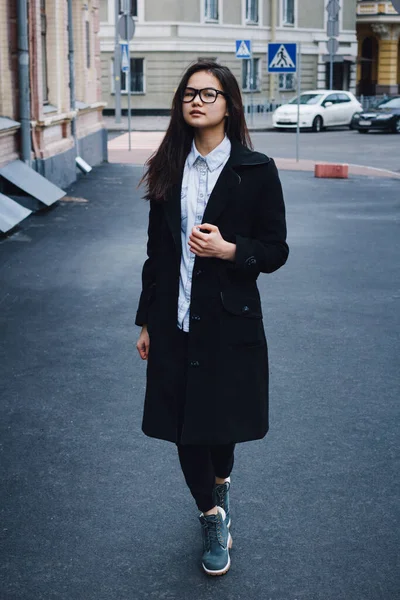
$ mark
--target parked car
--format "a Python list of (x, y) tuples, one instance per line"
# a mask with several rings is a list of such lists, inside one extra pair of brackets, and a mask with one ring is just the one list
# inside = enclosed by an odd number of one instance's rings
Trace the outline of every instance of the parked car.
[[(345, 91), (319, 90), (312, 90), (301, 93), (300, 98), (300, 128), (311, 128), (314, 132), (319, 132), (328, 127), (341, 126), (345, 125), (353, 128), (353, 117), (362, 112), (362, 106), (352, 93)], [(272, 116), (273, 126), (278, 129), (297, 128), (297, 96), (287, 104), (281, 106), (275, 110)]]
[(355, 115), (353, 122), (353, 127), (359, 131), (359, 133), (366, 133), (371, 129), (392, 131), (394, 133), (400, 133), (400, 96), (396, 96), (385, 100), (374, 108), (364, 111), (359, 115)]

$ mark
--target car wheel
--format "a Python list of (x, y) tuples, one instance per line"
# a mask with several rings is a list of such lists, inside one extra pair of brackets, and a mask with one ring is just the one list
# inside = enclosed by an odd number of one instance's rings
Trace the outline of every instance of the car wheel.
[(360, 134), (364, 134), (368, 133), (369, 129), (360, 129), (358, 130)]
[(400, 118), (397, 118), (393, 126), (393, 132), (395, 133), (399, 133), (400, 135)]
[(323, 121), (321, 116), (316, 116), (313, 121), (312, 128), (313, 131), (318, 133), (322, 131), (323, 125)]

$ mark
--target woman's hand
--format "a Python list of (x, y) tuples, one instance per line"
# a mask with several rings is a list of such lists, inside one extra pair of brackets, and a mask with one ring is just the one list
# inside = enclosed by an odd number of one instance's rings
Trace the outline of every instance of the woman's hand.
[(136, 345), (137, 349), (142, 360), (147, 360), (148, 358), (149, 351), (150, 341), (149, 335), (147, 329), (147, 325), (143, 325), (141, 332)]
[[(224, 240), (217, 226), (205, 223), (200, 226), (193, 227), (189, 242), (190, 251), (200, 257), (213, 257), (231, 261), (235, 260), (236, 244), (231, 243)], [(206, 230), (210, 233), (203, 233), (198, 229)]]

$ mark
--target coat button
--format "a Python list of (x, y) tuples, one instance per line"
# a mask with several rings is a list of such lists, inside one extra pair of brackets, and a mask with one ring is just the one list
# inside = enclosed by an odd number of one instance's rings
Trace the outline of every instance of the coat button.
[(246, 313), (250, 312), (250, 310), (249, 306), (246, 305), (242, 307), (242, 313)]
[(195, 272), (195, 276), (197, 277), (202, 274), (203, 271), (201, 269), (197, 269)]
[(191, 316), (191, 319), (194, 321), (200, 321), (201, 319), (202, 318), (198, 315), (195, 314)]
[(191, 367), (199, 367), (200, 365), (201, 364), (197, 361), (191, 361), (190, 364)]
[(257, 263), (255, 256), (250, 256), (252, 257), (247, 258), (245, 262), (247, 266), (251, 266)]

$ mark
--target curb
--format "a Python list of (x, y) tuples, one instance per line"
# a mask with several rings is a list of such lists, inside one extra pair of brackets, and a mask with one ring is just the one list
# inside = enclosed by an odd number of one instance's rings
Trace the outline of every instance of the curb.
[[(400, 180), (400, 172), (390, 171), (392, 170), (348, 163), (348, 179), (355, 176), (366, 176), (378, 178), (387, 178)], [(303, 159), (298, 162), (293, 158), (282, 158), (276, 157), (274, 159), (279, 170), (308, 172), (313, 173), (317, 164), (321, 162), (307, 159)], [(338, 163), (332, 163), (324, 162), (324, 165), (328, 167), (328, 168), (337, 167)]]

